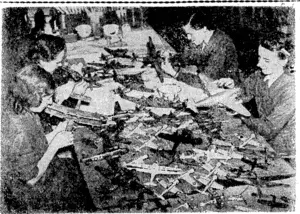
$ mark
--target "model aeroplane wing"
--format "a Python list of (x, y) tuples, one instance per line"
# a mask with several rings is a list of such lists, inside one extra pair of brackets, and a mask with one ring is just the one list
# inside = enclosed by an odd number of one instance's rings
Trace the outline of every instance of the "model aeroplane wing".
[[(206, 178), (202, 176), (193, 177), (196, 179), (196, 180), (204, 185), (207, 185), (210, 181), (210, 179), (208, 178)], [(212, 188), (222, 190), (224, 189), (224, 186), (220, 184), (216, 183), (218, 182), (213, 182), (212, 186), (210, 187)]]
[(240, 114), (248, 117), (251, 116), (250, 112), (241, 104), (236, 101), (233, 97), (238, 93), (240, 89), (239, 88), (235, 88), (233, 89), (226, 89), (211, 96), (197, 103), (197, 106), (208, 106), (206, 107), (213, 106), (219, 104), (221, 104), (235, 111)]
[(227, 107), (244, 116), (249, 117), (251, 116), (251, 113), (240, 103), (230, 101), (227, 99), (225, 99), (221, 101), (222, 104)]

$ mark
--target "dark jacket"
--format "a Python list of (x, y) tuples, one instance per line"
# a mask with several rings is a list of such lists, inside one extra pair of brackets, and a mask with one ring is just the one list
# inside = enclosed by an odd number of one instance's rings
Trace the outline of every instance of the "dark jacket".
[(209, 41), (205, 46), (203, 51), (201, 45), (195, 46), (196, 45), (191, 45), (186, 48), (182, 56), (185, 62), (190, 65), (196, 65), (198, 68), (198, 72), (202, 73), (213, 79), (218, 79), (222, 78), (229, 77), (235, 80), (237, 80), (238, 61), (236, 49), (230, 37), (220, 30), (216, 29), (213, 34)]
[(267, 139), (277, 152), (281, 152), (294, 153), (295, 129), (295, 79), (294, 75), (287, 72), (282, 74), (268, 89), (267, 82), (264, 82), (264, 77), (259, 70), (251, 75), (244, 81), (243, 88), (245, 93), (243, 100), (247, 101), (254, 98), (256, 103), (259, 116), (259, 118), (255, 118), (245, 119), (244, 122), (252, 129), (256, 131)]

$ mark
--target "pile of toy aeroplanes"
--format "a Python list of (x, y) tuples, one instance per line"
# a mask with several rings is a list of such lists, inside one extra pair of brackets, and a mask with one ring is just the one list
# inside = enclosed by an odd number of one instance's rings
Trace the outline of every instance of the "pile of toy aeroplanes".
[[(145, 186), (155, 187), (159, 186), (165, 189), (161, 192), (155, 192), (156, 196), (162, 200), (168, 200), (169, 193), (177, 194), (185, 192), (178, 187), (179, 182), (184, 182), (187, 184), (199, 194), (210, 196), (215, 192), (221, 192), (229, 187), (240, 186), (246, 185), (257, 188), (258, 193), (252, 193), (257, 195), (257, 203), (268, 205), (271, 209), (276, 208), (289, 208), (291, 199), (283, 200), (278, 197), (267, 196), (261, 193), (261, 187), (278, 187), (276, 186), (288, 187), (289, 185), (276, 182), (280, 180), (290, 178), (295, 176), (295, 174), (290, 174), (267, 176), (257, 176), (259, 170), (268, 170), (268, 168), (276, 158), (281, 158), (273, 156), (266, 148), (262, 148), (259, 142), (255, 141), (255, 135), (252, 134), (249, 138), (241, 137), (240, 145), (236, 147), (227, 142), (215, 139), (209, 149), (205, 150), (194, 148), (190, 151), (186, 152), (180, 154), (178, 162), (181, 163), (186, 160), (192, 160), (195, 164), (189, 168), (176, 166), (162, 166), (157, 163), (147, 164), (146, 161), (149, 155), (144, 155), (128, 163), (124, 162), (121, 164), (125, 168), (142, 173), (150, 174), (150, 180), (144, 183)], [(240, 195), (225, 198), (228, 201), (240, 201), (243, 205), (235, 207), (237, 210), (248, 211), (255, 211), (247, 208), (247, 201)], [(213, 197), (211, 200), (200, 203), (198, 207), (202, 207), (213, 204), (221, 209), (220, 200)], [(255, 157), (248, 157), (244, 155), (243, 151), (249, 148), (261, 152), (261, 156)], [(151, 139), (139, 147), (134, 150), (139, 151), (143, 148), (148, 146), (153, 149), (158, 149)], [(234, 162), (239, 162), (245, 165), (234, 165), (231, 160), (239, 160)], [(181, 206), (188, 207), (188, 202)], [(157, 133), (166, 128), (162, 127)]]
[[(229, 187), (246, 185), (255, 187), (258, 190), (255, 196), (258, 203), (264, 204), (272, 208), (285, 208), (289, 207), (291, 203), (291, 199), (284, 197), (266, 195), (262, 193), (261, 188), (266, 187), (285, 186), (286, 184), (275, 182), (276, 181), (294, 177), (296, 174), (290, 174), (267, 176), (258, 176), (261, 169), (267, 171), (274, 160), (281, 157), (275, 156), (273, 152), (258, 142), (254, 134), (248, 137), (239, 136), (240, 141), (239, 145), (234, 145), (229, 142), (214, 139), (211, 144), (207, 149), (200, 149), (195, 146), (189, 151), (182, 152), (177, 155), (177, 160), (169, 165), (165, 165), (155, 162), (151, 164), (147, 163), (148, 155), (142, 155), (136, 159), (130, 162), (122, 161), (121, 166), (129, 170), (134, 170), (140, 173), (150, 175), (150, 179), (143, 184), (151, 188), (159, 186), (165, 190), (154, 194), (161, 200), (168, 200), (169, 193), (176, 194), (186, 194), (184, 190), (180, 189), (179, 184), (183, 182), (200, 195), (210, 196), (210, 200), (199, 203), (197, 207), (204, 207), (207, 205), (214, 205), (219, 209), (223, 208), (222, 204), (225, 199), (219, 193), (215, 197), (215, 192), (221, 192)], [(127, 124), (131, 123), (140, 122), (137, 126), (126, 135), (125, 138), (131, 138), (133, 134), (138, 133), (142, 135), (148, 135), (141, 128), (145, 121), (154, 120), (146, 110), (138, 111), (120, 112), (114, 116), (107, 117), (57, 105), (53, 105), (47, 108), (47, 113), (63, 118), (70, 118), (80, 124), (89, 125), (93, 127), (100, 127), (111, 124), (106, 121), (118, 120), (121, 118), (125, 119)], [(105, 153), (82, 159), (81, 162), (86, 163), (97, 161), (110, 158), (115, 158), (130, 152), (137, 154), (142, 154), (145, 149), (150, 148), (157, 151), (159, 147), (155, 142), (161, 132), (167, 131), (173, 133), (177, 130), (186, 128), (192, 124), (194, 120), (190, 120), (173, 129), (166, 125), (161, 125), (150, 138), (138, 146), (131, 146), (127, 148), (115, 148)], [(121, 64), (114, 61), (109, 61), (105, 56), (101, 56), (106, 63), (89, 63), (89, 70), (87, 69), (84, 76), (92, 83), (96, 82), (97, 78), (91, 74), (104, 69), (102, 79), (116, 77), (116, 71), (112, 74), (107, 71), (124, 68), (129, 68), (130, 66)], [(147, 44), (148, 52), (148, 56), (143, 59), (144, 65), (150, 64), (156, 69), (159, 79), (163, 82), (162, 70), (160, 64), (162, 60), (153, 45), (151, 38)], [(248, 114), (241, 105), (234, 104), (226, 102), (226, 98), (227, 94), (220, 92), (209, 97), (202, 102), (213, 103), (220, 103), (233, 110), (247, 116)], [(128, 58), (134, 61), (139, 59), (136, 55), (127, 55), (127, 50), (118, 50), (104, 49), (115, 58), (117, 57)], [(256, 211), (247, 207), (247, 201), (240, 195), (225, 198), (228, 201), (239, 201), (244, 204), (234, 207), (238, 210), (243, 211)], [(179, 210), (181, 207), (188, 209), (189, 205), (188, 200), (184, 204), (177, 207), (173, 211)], [(89, 103), (89, 101), (86, 97), (73, 97)], [(235, 88), (229, 93), (236, 93)], [(237, 162), (242, 163), (238, 165), (232, 164)], [(188, 161), (194, 164), (184, 164)]]
[[(263, 194), (261, 188), (275, 187), (279, 186), (288, 187), (287, 184), (278, 183), (278, 181), (289, 178), (294, 177), (296, 174), (289, 174), (266, 176), (258, 176), (259, 172), (263, 171), (267, 174), (268, 170), (274, 163), (277, 158), (283, 158), (274, 155), (273, 151), (266, 147), (257, 140), (254, 134), (246, 137), (242, 136), (237, 136), (240, 141), (239, 145), (234, 145), (229, 142), (217, 139), (213, 139), (210, 146), (205, 150), (194, 147), (190, 150), (183, 152), (177, 152), (178, 159), (170, 165), (163, 165), (157, 162), (149, 164), (149, 154), (147, 149), (158, 150), (159, 146), (156, 141), (160, 133), (165, 132), (174, 132), (179, 129), (190, 127), (194, 120), (187, 120), (186, 122), (182, 122), (180, 126), (176, 128), (163, 124), (157, 127), (151, 127), (153, 132), (148, 140), (144, 140), (140, 145), (136, 146), (130, 145), (129, 150), (125, 149), (117, 150), (108, 154), (100, 155), (87, 159), (89, 161), (97, 161), (107, 155), (119, 156), (129, 152), (137, 154), (145, 154), (130, 162), (122, 161), (121, 166), (129, 170), (133, 170), (146, 175), (150, 175), (150, 180), (144, 180), (144, 185), (150, 188), (154, 188), (159, 187), (165, 189), (160, 192), (154, 191), (156, 196), (161, 200), (168, 200), (169, 194), (185, 194), (184, 190), (181, 190), (178, 184), (183, 182), (199, 194), (209, 196), (210, 200), (201, 202), (198, 206), (203, 208), (207, 205), (215, 205), (217, 208), (222, 209), (220, 196), (216, 197), (210, 197), (216, 192), (223, 192), (227, 187), (246, 186), (252, 186), (257, 188), (256, 199), (257, 202), (268, 206), (272, 209), (275, 208), (288, 208), (291, 203), (291, 199), (282, 197), (275, 197)], [(235, 207), (237, 210), (246, 211), (254, 211), (247, 207), (247, 201), (240, 195), (225, 198), (228, 201), (239, 202), (243, 204)], [(146, 135), (150, 131), (145, 128), (142, 121), (123, 137), (132, 138), (135, 134)], [(187, 201), (182, 207), (189, 207), (189, 202)], [(194, 164), (185, 164), (190, 162)], [(249, 151), (253, 152), (252, 156)]]

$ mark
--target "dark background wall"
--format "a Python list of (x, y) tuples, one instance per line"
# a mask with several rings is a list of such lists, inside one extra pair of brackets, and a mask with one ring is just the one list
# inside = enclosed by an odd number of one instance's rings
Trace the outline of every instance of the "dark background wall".
[(160, 8), (146, 8), (145, 11), (146, 22), (150, 25), (160, 34), (178, 51), (182, 50), (187, 41), (181, 28), (181, 26), (187, 23), (191, 15), (196, 12), (201, 11), (209, 15), (209, 17), (216, 25), (221, 30), (222, 30), (232, 38), (238, 52), (240, 68), (243, 70), (256, 65), (257, 63), (257, 52), (259, 39), (263, 34), (277, 30), (281, 30), (285, 25), (288, 29), (288, 33), (290, 37), (294, 37), (294, 14), (295, 12), (293, 8), (289, 7), (183, 7), (162, 7)]
[[(123, 17), (121, 23), (128, 22), (134, 28), (138, 28), (148, 24), (170, 43), (177, 51), (181, 51), (187, 40), (181, 28), (189, 19), (192, 14), (198, 11), (203, 11), (210, 15), (213, 22), (233, 39), (239, 56), (240, 69), (246, 70), (256, 65), (257, 61), (257, 51), (259, 38), (265, 33), (275, 30), (281, 30), (285, 27), (287, 27), (286, 33), (290, 38), (292, 44), (294, 40), (295, 16), (294, 8), (288, 7), (148, 7), (150, 8), (143, 7), (141, 8), (127, 8), (125, 17)], [(2, 97), (2, 101), (5, 101), (6, 87), (15, 72), (19, 67), (18, 63), (22, 57), (22, 51), (25, 52), (25, 48), (19, 48), (23, 46), (26, 47), (26, 36), (30, 31), (30, 25), (28, 22), (28, 8), (7, 8), (3, 9), (2, 46), (2, 85), (1, 89)], [(85, 13), (81, 13), (68, 16), (66, 25), (71, 28), (74, 27), (74, 23), (78, 24), (83, 23), (88, 24), (89, 20)]]

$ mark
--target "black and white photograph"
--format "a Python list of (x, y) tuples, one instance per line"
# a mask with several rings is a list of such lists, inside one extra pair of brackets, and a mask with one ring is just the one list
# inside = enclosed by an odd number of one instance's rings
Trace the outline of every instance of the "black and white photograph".
[(1, 190), (0, 213), (164, 213), (221, 212), (297, 212), (296, 152), (296, 34), (299, 23), (299, 4), (295, 1), (261, 2), (245, 1), (209, 3), (203, 1), (127, 2), (51, 2), (1, 1), (1, 42)]

